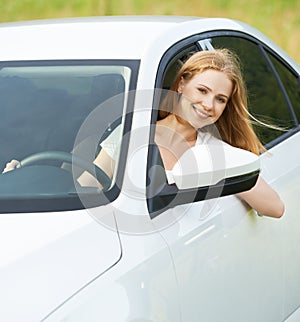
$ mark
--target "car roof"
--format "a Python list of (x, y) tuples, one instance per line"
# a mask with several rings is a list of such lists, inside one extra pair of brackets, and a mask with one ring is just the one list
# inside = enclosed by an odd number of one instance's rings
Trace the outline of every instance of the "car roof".
[(71, 59), (118, 59), (122, 58), (131, 59), (141, 59), (144, 51), (154, 42), (165, 37), (167, 42), (176, 41), (176, 31), (179, 25), (181, 26), (181, 35), (184, 30), (189, 34), (194, 27), (195, 30), (204, 31), (214, 26), (218, 28), (234, 27), (238, 29), (242, 29), (242, 24), (226, 19), (209, 19), (193, 17), (153, 16), (137, 16), (133, 17), (122, 16), (118, 17), (106, 17), (74, 18), (20, 22), (14, 23), (4, 23), (0, 24), (0, 39), (1, 45), (0, 60)]
[(0, 40), (1, 44), (0, 61), (33, 60), (96, 59), (142, 59), (144, 55), (156, 57), (175, 43), (194, 34), (198, 34), (209, 31), (228, 30), (241, 31), (252, 35), (266, 42), (277, 50), (281, 50), (256, 29), (242, 22), (225, 18), (206, 18), (179, 16), (105, 16), (101, 17), (71, 18), (30, 21), (0, 24)]

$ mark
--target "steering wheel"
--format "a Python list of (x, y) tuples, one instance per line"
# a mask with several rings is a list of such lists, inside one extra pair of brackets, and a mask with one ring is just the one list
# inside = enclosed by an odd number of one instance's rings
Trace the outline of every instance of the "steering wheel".
[(102, 184), (103, 190), (107, 190), (111, 184), (111, 179), (102, 169), (79, 157), (67, 152), (57, 151), (47, 151), (33, 154), (23, 159), (15, 168), (21, 168), (21, 167), (33, 165), (41, 161), (47, 161), (52, 160), (70, 163), (71, 164), (73, 163), (82, 169), (88, 172)]

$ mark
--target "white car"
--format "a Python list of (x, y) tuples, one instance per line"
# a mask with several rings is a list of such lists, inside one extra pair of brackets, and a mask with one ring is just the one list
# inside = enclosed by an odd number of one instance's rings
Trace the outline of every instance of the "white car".
[[(300, 114), (299, 65), (259, 31), (243, 23), (227, 19), (206, 19), (182, 17), (104, 17), (0, 24), (0, 132), (0, 166), (2, 170), (10, 159), (22, 160), (20, 168), (0, 175), (0, 321), (81, 321), (144, 322), (148, 321), (193, 322), (253, 322), (300, 321), (300, 139), (299, 126)], [(194, 169), (175, 172), (175, 184), (168, 185), (154, 137), (158, 102), (169, 87), (182, 61), (193, 52), (221, 47), (230, 48), (239, 55), (248, 88), (250, 112), (260, 120), (285, 129), (281, 130), (259, 126), (254, 128), (269, 151), (256, 158), (244, 154), (231, 162), (226, 150), (222, 148), (225, 167), (220, 169), (214, 162), (198, 177)], [(286, 206), (285, 215), (279, 219), (261, 217), (234, 195), (252, 187), (259, 172), (278, 191)], [(99, 142), (112, 133), (120, 125), (120, 152), (112, 181), (94, 167), (92, 161), (98, 152)], [(77, 178), (84, 169), (98, 178), (104, 189), (78, 186)]]

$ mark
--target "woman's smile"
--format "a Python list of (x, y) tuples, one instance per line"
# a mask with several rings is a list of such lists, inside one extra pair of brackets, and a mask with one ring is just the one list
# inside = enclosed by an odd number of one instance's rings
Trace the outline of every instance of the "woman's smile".
[(192, 106), (194, 110), (197, 115), (198, 116), (202, 119), (209, 119), (207, 118), (211, 117), (211, 115), (204, 111), (202, 107), (198, 104), (193, 104)]

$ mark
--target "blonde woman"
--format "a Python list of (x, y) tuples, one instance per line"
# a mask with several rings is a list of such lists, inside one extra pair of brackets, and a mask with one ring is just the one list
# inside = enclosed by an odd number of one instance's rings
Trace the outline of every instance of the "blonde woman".
[[(166, 171), (171, 170), (179, 158), (186, 149), (202, 142), (206, 137), (206, 129), (214, 125), (222, 140), (236, 147), (251, 151), (257, 155), (265, 150), (262, 144), (257, 137), (252, 127), (248, 110), (246, 90), (237, 58), (233, 53), (225, 49), (212, 51), (202, 51), (193, 55), (183, 64), (174, 81), (169, 94), (163, 102), (160, 113), (161, 119), (157, 123), (155, 140), (159, 148)], [(260, 177), (252, 190), (237, 195), (246, 202), (259, 213), (263, 215), (280, 218), (284, 212), (284, 205), (277, 193)]]

